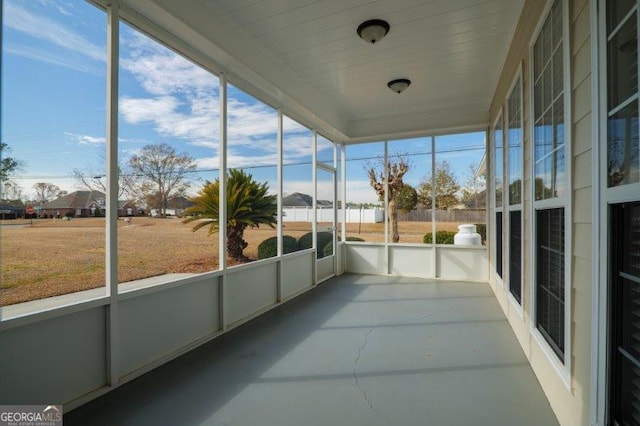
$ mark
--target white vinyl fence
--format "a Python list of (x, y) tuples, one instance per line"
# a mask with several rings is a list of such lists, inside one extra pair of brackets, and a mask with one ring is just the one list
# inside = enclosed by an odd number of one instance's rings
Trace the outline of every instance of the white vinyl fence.
[[(346, 221), (349, 223), (376, 223), (383, 222), (384, 218), (384, 214), (382, 209), (373, 209), (347, 208), (346, 213)], [(283, 222), (311, 222), (313, 219), (313, 209), (310, 207), (285, 207), (283, 210)], [(333, 219), (333, 209), (330, 207), (321, 207), (317, 209), (317, 218), (318, 222), (331, 222)], [(338, 209), (337, 213), (339, 219), (342, 214), (342, 209)]]

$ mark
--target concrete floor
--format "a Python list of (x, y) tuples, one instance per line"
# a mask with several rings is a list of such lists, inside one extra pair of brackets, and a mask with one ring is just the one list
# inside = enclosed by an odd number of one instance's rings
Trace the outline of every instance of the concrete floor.
[(352, 275), (343, 275), (171, 362), (65, 415), (64, 425), (305, 425), (475, 425), (554, 425), (558, 423), (488, 284), (441, 282), (410, 278)]

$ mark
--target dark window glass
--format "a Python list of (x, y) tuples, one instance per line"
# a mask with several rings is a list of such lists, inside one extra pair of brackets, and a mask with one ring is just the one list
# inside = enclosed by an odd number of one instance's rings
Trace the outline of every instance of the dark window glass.
[(634, 5), (636, 4), (636, 0), (608, 0), (607, 3), (607, 33), (610, 33), (622, 20), (629, 12)]
[(510, 291), (514, 298), (521, 304), (521, 264), (522, 255), (521, 216), (521, 211), (511, 211), (510, 214), (509, 247), (510, 252), (509, 263), (509, 285)]
[(640, 278), (640, 202), (612, 206), (611, 241), (612, 246), (611, 279), (611, 352), (611, 393), (610, 410), (612, 418), (610, 424), (633, 425), (640, 423)]
[(617, 393), (618, 398), (612, 406), (617, 414), (615, 423), (611, 424), (630, 426), (640, 424), (640, 389), (638, 385), (640, 382), (640, 369), (630, 360), (624, 357), (620, 357), (618, 370), (616, 371)]
[(634, 101), (623, 109), (612, 115), (608, 118), (607, 129), (608, 136), (607, 141), (608, 162), (607, 166), (608, 182), (608, 186), (612, 187), (640, 181), (640, 150), (638, 133), (639, 129), (638, 114), (638, 102)]
[(638, 92), (638, 75), (637, 24), (635, 14), (634, 17), (626, 22), (614, 36), (608, 42), (608, 61), (607, 59), (608, 68), (607, 72), (608, 78), (608, 106), (609, 110), (613, 109)]
[(537, 265), (536, 288), (536, 326), (562, 361), (564, 352), (564, 283), (565, 271), (564, 260), (564, 208), (551, 209), (536, 211), (536, 227), (537, 231), (536, 246), (536, 261)]
[(502, 223), (502, 212), (496, 212), (496, 272), (502, 279), (502, 267), (503, 259), (502, 250), (503, 252), (502, 236), (503, 232), (502, 231), (503, 228)]

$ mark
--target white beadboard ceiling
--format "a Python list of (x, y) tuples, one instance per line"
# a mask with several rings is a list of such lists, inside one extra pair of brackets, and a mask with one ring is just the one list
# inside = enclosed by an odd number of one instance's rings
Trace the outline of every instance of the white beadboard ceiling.
[[(290, 113), (336, 137), (348, 141), (372, 140), (446, 128), (480, 127), (488, 125), (490, 103), (523, 5), (523, 0), (191, 0), (177, 2), (173, 0), (124, 0), (125, 6), (138, 12), (194, 47), (235, 78), (245, 82), (245, 86)], [(356, 29), (361, 22), (375, 18), (384, 19), (392, 26), (386, 37), (373, 46), (357, 37)], [(409, 78), (413, 83), (404, 93), (394, 94), (385, 84), (395, 78)]]

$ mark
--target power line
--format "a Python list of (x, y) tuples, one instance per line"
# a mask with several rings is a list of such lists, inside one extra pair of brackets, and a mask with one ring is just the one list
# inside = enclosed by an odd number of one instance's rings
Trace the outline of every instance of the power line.
[[(57, 175), (25, 175), (13, 176), (14, 179), (55, 179), (76, 178), (76, 175), (62, 174)], [(435, 155), (450, 153), (457, 153), (459, 152), (485, 150), (484, 146), (463, 147), (445, 150), (436, 151)], [(277, 164), (266, 164), (262, 165), (257, 165), (233, 167), (229, 167), (229, 169), (242, 169), (246, 170), (263, 169), (277, 167)], [(397, 156), (412, 157), (429, 155), (433, 154), (429, 151), (420, 151), (416, 152), (391, 154), (390, 157)], [(381, 155), (375, 156), (346, 157), (346, 161), (348, 162), (377, 160), (381, 158)], [(191, 170), (185, 171), (185, 174), (214, 173), (218, 173), (220, 168), (203, 168), (201, 169)], [(292, 166), (297, 166), (312, 165), (312, 161), (302, 161), (298, 162), (291, 162), (283, 163), (283, 167)], [(122, 177), (144, 177), (144, 175), (138, 174), (123, 174)], [(101, 179), (106, 177), (106, 174), (92, 176), (93, 179)], [(83, 176), (87, 178), (90, 176)]]

